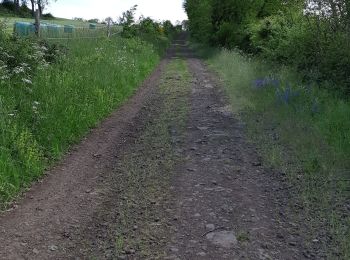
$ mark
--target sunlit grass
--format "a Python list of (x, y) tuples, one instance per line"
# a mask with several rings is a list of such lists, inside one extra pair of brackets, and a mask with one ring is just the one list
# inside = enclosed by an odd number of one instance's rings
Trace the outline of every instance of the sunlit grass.
[(159, 61), (161, 52), (167, 46), (164, 40), (153, 44), (137, 39), (124, 39), (117, 37), (110, 39), (59, 41), (68, 48), (67, 56), (57, 63), (39, 71), (32, 79), (32, 83), (20, 82), (15, 83), (10, 79), (0, 83), (0, 181), (0, 203), (3, 204), (9, 200), (24, 187), (43, 173), (44, 169), (62, 156), (71, 145), (75, 143), (102, 119), (119, 106), (134, 93), (137, 87), (149, 74)]

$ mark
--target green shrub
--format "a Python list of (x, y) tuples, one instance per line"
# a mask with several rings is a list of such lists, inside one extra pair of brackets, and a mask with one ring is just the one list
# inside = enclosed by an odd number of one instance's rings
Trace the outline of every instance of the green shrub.
[(200, 1), (196, 0), (186, 0), (184, 5), (189, 18), (189, 29), (192, 35), (196, 40), (216, 46), (232, 49), (238, 48), (248, 53), (258, 55), (267, 61), (280, 65), (285, 65), (297, 69), (305, 81), (317, 81), (320, 86), (327, 86), (348, 97), (350, 93), (350, 57), (349, 16), (347, 11), (350, 5), (348, 1), (342, 0), (336, 6), (328, 1), (316, 1), (313, 8), (305, 8), (305, 1), (292, 1), (286, 2), (274, 0), (263, 1), (213, 0)]
[(333, 89), (340, 90), (341, 93), (350, 93), (350, 49), (348, 48), (349, 38), (344, 33), (336, 32), (328, 32), (328, 25), (326, 21), (316, 21), (311, 18), (307, 21), (304, 16), (294, 14), (292, 19), (288, 19), (282, 14), (270, 16), (255, 23), (250, 24), (249, 29), (251, 36), (251, 40), (254, 52), (266, 60), (276, 64), (282, 64), (291, 67), (296, 68), (303, 77), (305, 81), (316, 81), (323, 86), (331, 87)]
[(44, 40), (39, 40), (32, 38), (21, 38), (7, 35), (4, 31), (5, 27), (0, 25), (0, 82), (5, 83), (11, 81), (11, 84), (16, 84), (19, 82), (29, 83), (37, 71), (44, 69), (51, 63), (55, 62), (62, 57), (64, 53), (64, 49), (60, 46), (56, 44), (50, 44)]

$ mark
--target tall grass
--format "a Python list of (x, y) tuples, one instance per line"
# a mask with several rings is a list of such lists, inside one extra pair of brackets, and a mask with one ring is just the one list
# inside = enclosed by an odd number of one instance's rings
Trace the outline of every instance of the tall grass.
[(10, 78), (0, 82), (0, 205), (3, 205), (22, 189), (42, 174), (45, 168), (61, 157), (71, 145), (75, 143), (103, 118), (120, 105), (133, 94), (137, 87), (153, 69), (160, 59), (160, 54), (167, 44), (165, 39), (152, 43), (137, 38), (129, 39), (116, 38), (111, 39), (79, 40), (62, 41), (57, 43), (66, 45), (68, 54), (57, 63), (41, 68), (30, 81), (20, 81), (15, 84)]
[(348, 101), (340, 98), (335, 94), (325, 91), (315, 83), (303, 84), (298, 76), (287, 68), (272, 68), (262, 61), (255, 60), (245, 56), (236, 51), (229, 51), (225, 50), (217, 51), (202, 49), (202, 54), (206, 56), (210, 65), (215, 69), (226, 83), (227, 92), (230, 97), (232, 108), (246, 122), (250, 137), (260, 146), (262, 154), (270, 164), (286, 173), (289, 181), (296, 189), (298, 196), (298, 202), (292, 208), (301, 221), (309, 220), (308, 225), (311, 229), (307, 239), (310, 243), (321, 243), (324, 248), (328, 248), (329, 258), (350, 259), (350, 213), (350, 105)]

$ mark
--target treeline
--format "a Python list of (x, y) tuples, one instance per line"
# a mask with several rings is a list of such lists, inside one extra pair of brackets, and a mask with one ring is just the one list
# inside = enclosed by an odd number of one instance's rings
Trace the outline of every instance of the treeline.
[(193, 37), (197, 40), (215, 46), (225, 47), (230, 49), (237, 48), (246, 52), (260, 57), (271, 62), (296, 68), (303, 76), (305, 80), (315, 81), (321, 86), (326, 86), (350, 95), (350, 0), (294, 0), (290, 1), (276, 0), (256, 0), (252, 1), (230, 0), (186, 0), (184, 6), (189, 18), (188, 27)]
[[(47, 19), (54, 18), (52, 14), (48, 13), (44, 14), (44, 10), (49, 3), (49, 0), (0, 0), (0, 15), (5, 16), (17, 16), (25, 18), (35, 17), (35, 11), (36, 3), (42, 17)], [(30, 6), (31, 8), (27, 7)]]
[(158, 22), (148, 17), (141, 16), (137, 21), (135, 17), (135, 13), (137, 9), (137, 5), (124, 12), (117, 23), (123, 27), (122, 36), (128, 38), (139, 36), (143, 37), (147, 36), (152, 38), (155, 36), (166, 36), (167, 38), (171, 38), (182, 30), (182, 25), (175, 26), (168, 20), (162, 22)]

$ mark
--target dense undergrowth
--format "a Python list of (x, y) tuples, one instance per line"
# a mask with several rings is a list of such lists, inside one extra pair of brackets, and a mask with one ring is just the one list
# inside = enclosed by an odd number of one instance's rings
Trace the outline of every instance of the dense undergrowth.
[(252, 139), (260, 146), (262, 154), (271, 165), (287, 174), (292, 190), (296, 191), (297, 201), (291, 205), (292, 212), (299, 221), (306, 223), (310, 229), (310, 233), (305, 235), (309, 247), (323, 248), (327, 252), (326, 259), (348, 259), (350, 255), (349, 243), (350, 239), (350, 181), (349, 177), (350, 165), (350, 104), (334, 94), (320, 87), (315, 83), (303, 84), (301, 76), (287, 68), (278, 68), (270, 66), (265, 62), (250, 58), (236, 51), (206, 49), (201, 47), (201, 54), (208, 59), (209, 64), (215, 69), (226, 83), (227, 91), (231, 100), (232, 108), (247, 124), (247, 128)]
[(169, 39), (164, 35), (159, 34), (141, 38), (137, 36), (130, 38), (116, 37), (101, 39), (79, 39), (47, 43), (41, 40), (13, 38), (0, 31), (0, 64), (1, 68), (0, 77), (0, 203), (2, 208), (20, 191), (40, 176), (49, 166), (63, 155), (71, 145), (79, 141), (94, 126), (128, 98), (159, 62), (160, 58), (168, 44)]
[(217, 47), (224, 47), (230, 49), (237, 48), (252, 55), (257, 56), (275, 63), (292, 67), (298, 71), (300, 76), (306, 81), (310, 80), (317, 81), (319, 86), (333, 90), (349, 96), (350, 92), (350, 33), (349, 29), (350, 19), (350, 0), (296, 0), (292, 1), (266, 0), (245, 1), (237, 0), (186, 0), (184, 5), (189, 18), (188, 27), (193, 37), (198, 41)]

